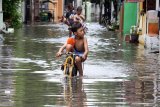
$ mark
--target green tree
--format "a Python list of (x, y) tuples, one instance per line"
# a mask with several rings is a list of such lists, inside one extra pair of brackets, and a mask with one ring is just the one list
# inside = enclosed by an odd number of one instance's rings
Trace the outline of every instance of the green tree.
[(21, 22), (21, 14), (19, 10), (20, 4), (22, 1), (23, 0), (3, 0), (2, 5), (3, 10), (3, 14), (4, 18), (3, 16), (4, 21), (7, 21), (11, 26), (15, 28), (19, 28), (20, 27), (22, 23)]

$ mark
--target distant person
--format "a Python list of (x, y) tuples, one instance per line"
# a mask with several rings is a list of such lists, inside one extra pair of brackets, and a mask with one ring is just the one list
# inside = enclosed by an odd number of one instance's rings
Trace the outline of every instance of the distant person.
[(70, 26), (74, 23), (74, 19), (73, 18), (75, 17), (73, 17), (75, 14), (74, 9), (72, 3), (69, 3), (67, 7), (67, 11), (68, 10), (65, 16), (66, 20), (67, 20), (68, 26)]
[(74, 22), (80, 22), (82, 25), (84, 29), (85, 34), (86, 33), (88, 29), (85, 24), (85, 17), (82, 13), (82, 8), (83, 7), (79, 6), (77, 8), (76, 14), (74, 16)]
[(82, 25), (84, 23), (85, 19), (84, 15), (82, 15), (82, 7), (80, 6), (76, 8), (78, 9), (77, 10), (75, 15), (74, 16), (74, 22), (80, 22)]
[(52, 19), (53, 17), (53, 23), (55, 18), (54, 12), (53, 10)]
[(68, 38), (67, 42), (60, 48), (56, 55), (58, 57), (60, 57), (61, 56), (64, 49), (66, 49), (66, 52), (74, 52), (77, 56), (75, 58), (75, 63), (77, 67), (79, 72), (79, 76), (83, 76), (82, 62), (83, 62), (87, 59), (88, 53), (89, 52), (87, 38), (85, 37), (84, 36), (85, 33), (84, 32), (82, 24), (78, 22), (74, 22), (72, 25), (71, 29), (72, 33), (73, 31), (74, 37), (73, 36)]
[(48, 20), (50, 23), (52, 16), (52, 14), (49, 10), (48, 15)]
[(74, 16), (75, 14), (74, 9), (72, 3), (69, 3), (67, 7), (67, 11), (66, 15), (61, 17), (60, 19), (59, 17), (59, 20), (67, 25), (68, 25), (69, 31), (69, 37), (73, 36), (72, 35), (72, 32), (70, 30), (71, 25), (74, 23)]

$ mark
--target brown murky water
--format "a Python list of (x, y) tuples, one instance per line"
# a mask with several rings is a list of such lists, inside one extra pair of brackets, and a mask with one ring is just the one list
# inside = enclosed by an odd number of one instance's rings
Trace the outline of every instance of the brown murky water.
[(159, 107), (160, 103), (160, 69), (159, 54), (155, 53), (150, 53), (138, 44), (131, 44), (123, 41), (117, 32), (110, 32), (96, 23), (87, 24), (89, 30), (86, 36), (88, 40), (90, 53), (87, 60), (84, 64), (84, 79), (77, 78), (69, 79), (65, 79), (61, 70), (60, 71), (60, 66), (64, 58), (58, 59), (55, 58), (55, 54), (59, 48), (65, 41), (67, 37), (67, 28), (65, 25), (55, 24), (36, 26), (25, 26), (11, 34), (3, 35), (4, 41), (0, 39), (0, 106), (3, 107), (7, 106), (12, 107)]

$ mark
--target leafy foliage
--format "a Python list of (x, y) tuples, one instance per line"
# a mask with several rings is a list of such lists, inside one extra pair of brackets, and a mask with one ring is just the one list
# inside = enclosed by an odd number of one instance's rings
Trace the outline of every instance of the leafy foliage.
[(21, 14), (19, 8), (20, 10), (20, 3), (23, 1), (21, 0), (3, 0), (2, 5), (3, 11), (4, 21), (7, 21), (11, 26), (15, 28), (19, 28), (21, 25)]

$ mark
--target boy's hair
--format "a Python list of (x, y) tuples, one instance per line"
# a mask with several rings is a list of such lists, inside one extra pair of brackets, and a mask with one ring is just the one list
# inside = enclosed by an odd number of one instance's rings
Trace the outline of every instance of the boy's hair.
[(77, 9), (77, 11), (82, 11), (82, 7), (80, 6), (78, 6)]
[(73, 6), (72, 3), (69, 3), (67, 7), (69, 10), (73, 10)]
[(79, 22), (74, 22), (71, 27), (70, 30), (74, 33), (75, 31), (76, 33), (78, 29), (82, 27), (82, 24)]

